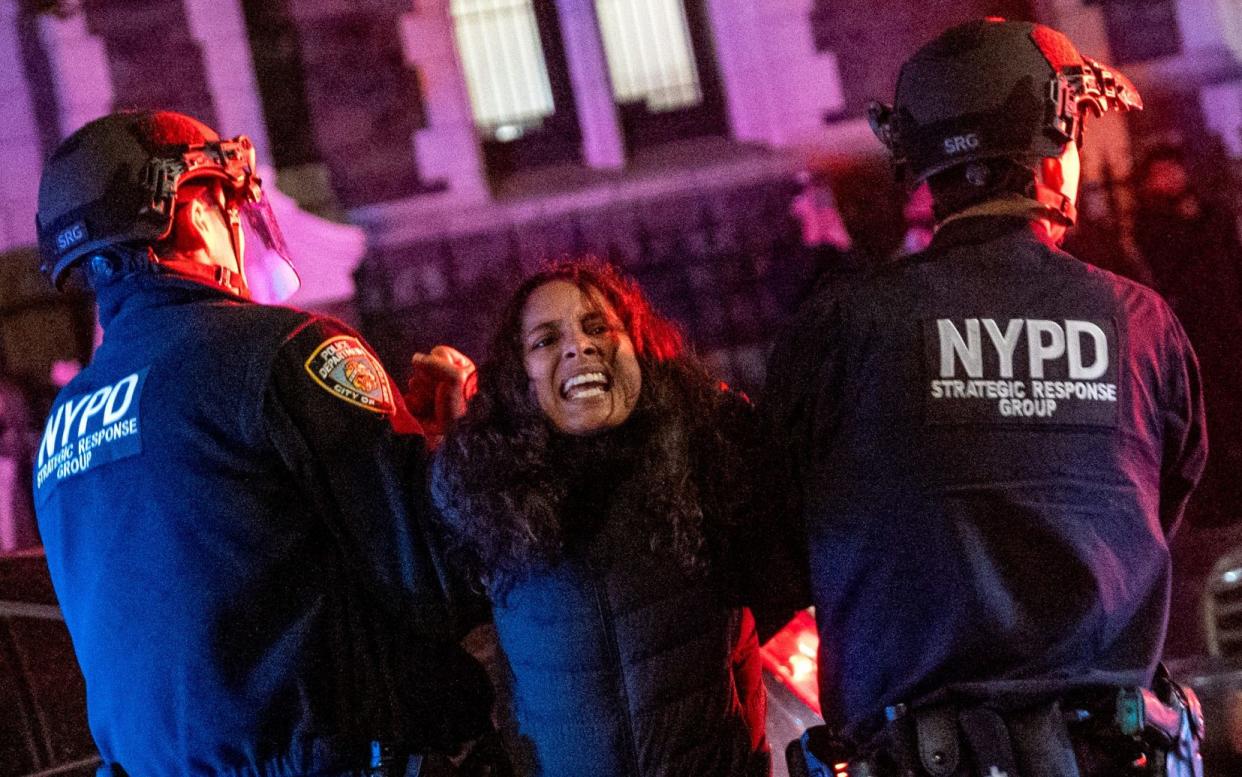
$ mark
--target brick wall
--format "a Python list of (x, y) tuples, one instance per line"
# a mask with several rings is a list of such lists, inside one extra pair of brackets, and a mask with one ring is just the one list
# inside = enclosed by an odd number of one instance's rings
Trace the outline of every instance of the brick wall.
[(636, 278), (657, 308), (681, 324), (693, 345), (722, 379), (751, 392), (760, 386), (767, 346), (796, 300), (809, 284), (812, 271), (808, 258), (797, 249), (796, 230), (787, 213), (793, 188), (786, 178), (719, 190), (672, 195), (578, 211), (567, 217), (507, 225), (466, 235), (374, 250), (359, 267), (357, 305), (363, 330), (399, 381), (403, 379), (410, 354), (442, 342), (453, 344), (477, 359), (483, 358), (500, 309), (520, 277), (549, 258), (590, 253), (610, 259)]

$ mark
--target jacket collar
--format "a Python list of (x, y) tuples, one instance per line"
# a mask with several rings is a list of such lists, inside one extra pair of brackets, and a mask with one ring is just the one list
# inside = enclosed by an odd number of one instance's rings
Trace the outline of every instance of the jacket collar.
[(239, 304), (252, 304), (239, 297), (217, 287), (169, 274), (140, 272), (130, 274), (111, 283), (99, 287), (95, 291), (100, 323), (105, 330), (119, 317), (147, 309), (204, 300), (230, 301)]
[(1042, 243), (1056, 249), (1056, 247), (1036, 222), (1017, 216), (1003, 216), (982, 215), (957, 219), (945, 224), (937, 230), (928, 250), (944, 250), (961, 246), (982, 244), (1011, 234), (1019, 239)]

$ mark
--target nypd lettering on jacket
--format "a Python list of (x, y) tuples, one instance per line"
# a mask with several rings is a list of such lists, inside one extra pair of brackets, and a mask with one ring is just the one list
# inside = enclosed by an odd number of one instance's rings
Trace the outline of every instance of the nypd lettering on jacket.
[(1010, 422), (1105, 426), (1116, 425), (1117, 401), (1117, 335), (1112, 321), (974, 318), (956, 319), (944, 318), (924, 321), (926, 371), (930, 378), (926, 406), (926, 422), (936, 424)]
[(141, 453), (139, 409), (147, 369), (143, 369), (97, 390), (72, 397), (59, 404), (48, 419), (37, 453), (34, 482), (37, 500), (41, 504), (61, 480), (84, 473), (104, 464)]

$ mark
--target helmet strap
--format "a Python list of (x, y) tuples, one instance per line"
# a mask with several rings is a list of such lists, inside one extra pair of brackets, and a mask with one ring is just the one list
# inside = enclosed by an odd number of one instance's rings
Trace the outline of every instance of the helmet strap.
[(244, 277), (221, 265), (212, 265), (181, 259), (159, 260), (155, 266), (159, 272), (186, 278), (216, 287), (243, 298), (249, 298), (249, 293)]
[(240, 204), (236, 209), (222, 208), (222, 214), (229, 227), (231, 244), (237, 266), (238, 272), (234, 273), (223, 267), (218, 267), (219, 273), (225, 273), (232, 279), (228, 287), (238, 295), (249, 298), (250, 294), (245, 278), (246, 271), (242, 241), (242, 229), (240, 219)]
[(936, 228), (941, 228), (951, 222), (963, 219), (980, 216), (1019, 217), (1027, 219), (1039, 219), (1048, 218), (1066, 226), (1073, 225), (1076, 215), (1076, 210), (1072, 201), (1062, 193), (1036, 181), (1035, 186), (1034, 198), (1016, 194), (1003, 195), (971, 206), (952, 214), (939, 222)]
[(1046, 185), (1037, 180), (1034, 184), (1034, 190), (1035, 200), (1046, 208), (1048, 216), (1065, 226), (1073, 226), (1077, 220), (1077, 210), (1074, 201), (1062, 192)]

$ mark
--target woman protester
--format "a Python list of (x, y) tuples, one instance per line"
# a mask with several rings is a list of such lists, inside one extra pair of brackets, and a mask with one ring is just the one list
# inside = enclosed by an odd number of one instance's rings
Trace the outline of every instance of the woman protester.
[[(532, 745), (538, 774), (553, 776), (768, 775), (771, 761), (764, 733), (764, 699), (755, 622), (743, 604), (752, 598), (761, 525), (754, 515), (748, 467), (755, 438), (749, 404), (714, 381), (686, 351), (674, 325), (654, 312), (637, 288), (606, 264), (576, 260), (554, 266), (525, 280), (507, 306), (489, 358), (478, 371), (478, 392), (439, 450), (432, 489), (456, 556), (488, 595), (499, 640), (512, 673), (514, 702), (521, 735)], [(778, 626), (793, 612), (792, 599), (789, 606), (756, 609)]]

